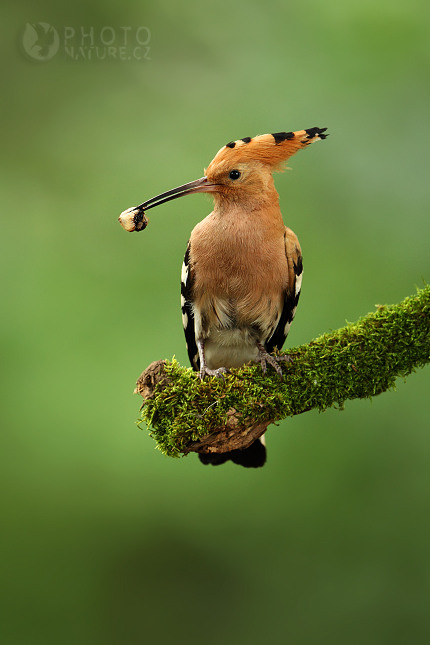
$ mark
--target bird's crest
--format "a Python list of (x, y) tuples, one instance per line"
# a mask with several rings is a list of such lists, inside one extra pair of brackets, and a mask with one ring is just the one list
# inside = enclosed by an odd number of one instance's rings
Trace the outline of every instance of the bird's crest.
[(272, 170), (280, 169), (283, 162), (298, 151), (313, 142), (324, 139), (329, 135), (324, 134), (327, 128), (322, 128), (314, 127), (309, 129), (292, 132), (282, 132), (270, 134), (259, 135), (253, 138), (249, 137), (230, 142), (220, 149), (210, 164), (216, 164), (223, 161), (232, 162), (244, 162), (252, 160), (260, 162), (271, 167)]

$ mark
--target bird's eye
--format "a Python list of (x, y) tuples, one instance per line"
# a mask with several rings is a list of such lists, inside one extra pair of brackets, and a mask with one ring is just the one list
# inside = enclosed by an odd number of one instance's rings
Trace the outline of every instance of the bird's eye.
[(232, 180), (236, 180), (240, 177), (241, 173), (237, 170), (235, 169), (231, 171), (230, 170), (229, 177)]

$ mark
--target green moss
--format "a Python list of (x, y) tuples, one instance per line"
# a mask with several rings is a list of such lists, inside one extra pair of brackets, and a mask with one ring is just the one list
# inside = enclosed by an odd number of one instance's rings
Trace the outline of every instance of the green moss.
[(325, 334), (307, 344), (289, 350), (288, 354), (294, 359), (292, 363), (282, 363), (283, 381), (270, 366), (265, 377), (259, 365), (250, 364), (228, 375), (225, 380), (213, 378), (200, 382), (197, 373), (188, 368), (181, 367), (176, 360), (167, 363), (165, 370), (170, 378), (170, 384), (142, 406), (142, 419), (150, 428), (150, 435), (157, 441), (158, 447), (165, 455), (179, 457), (191, 442), (224, 424), (229, 409), (235, 408), (242, 420), (251, 418), (256, 421), (279, 420), (316, 408), (321, 411), (333, 406), (343, 409), (345, 401), (349, 399), (373, 397), (395, 386), (396, 377), (404, 377), (430, 361), (430, 286), (426, 286), (413, 297), (407, 298), (399, 304), (391, 306), (379, 306), (376, 311), (334, 332)]

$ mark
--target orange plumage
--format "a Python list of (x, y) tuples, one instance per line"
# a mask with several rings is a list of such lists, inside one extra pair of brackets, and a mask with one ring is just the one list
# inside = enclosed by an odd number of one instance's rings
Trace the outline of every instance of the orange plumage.
[[(127, 230), (138, 230), (146, 210), (171, 199), (198, 192), (212, 193), (214, 200), (214, 210), (195, 227), (191, 234), (182, 270), (181, 301), (184, 327), (191, 364), (201, 377), (219, 376), (250, 361), (260, 362), (265, 373), (267, 362), (283, 377), (279, 361), (289, 359), (271, 355), (274, 348), (281, 349), (290, 328), (299, 299), (302, 275), (302, 261), (300, 245), (296, 236), (283, 222), (272, 173), (279, 170), (288, 158), (314, 141), (326, 138), (325, 130), (316, 127), (305, 130), (262, 135), (230, 142), (220, 149), (205, 171), (205, 177), (162, 194), (120, 215), (120, 221)], [(245, 466), (261, 466), (265, 461), (265, 449), (262, 441), (258, 440), (247, 449), (221, 455), (199, 455), (203, 463), (218, 464), (230, 459)]]
[(323, 139), (328, 135), (322, 133), (327, 129), (314, 128), (287, 133), (283, 132), (279, 133), (259, 135), (253, 138), (246, 138), (231, 142), (222, 147), (215, 156), (208, 169), (213, 165), (215, 166), (225, 161), (229, 163), (252, 161), (259, 161), (273, 170), (279, 169), (279, 166), (298, 151), (316, 140)]

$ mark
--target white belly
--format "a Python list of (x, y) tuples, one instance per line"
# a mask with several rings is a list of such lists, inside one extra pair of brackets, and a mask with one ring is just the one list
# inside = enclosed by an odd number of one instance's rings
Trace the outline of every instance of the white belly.
[(235, 368), (240, 367), (249, 362), (257, 360), (258, 350), (255, 340), (246, 330), (236, 329), (215, 330), (205, 341), (205, 357), (208, 368), (213, 369), (217, 369), (220, 367)]

